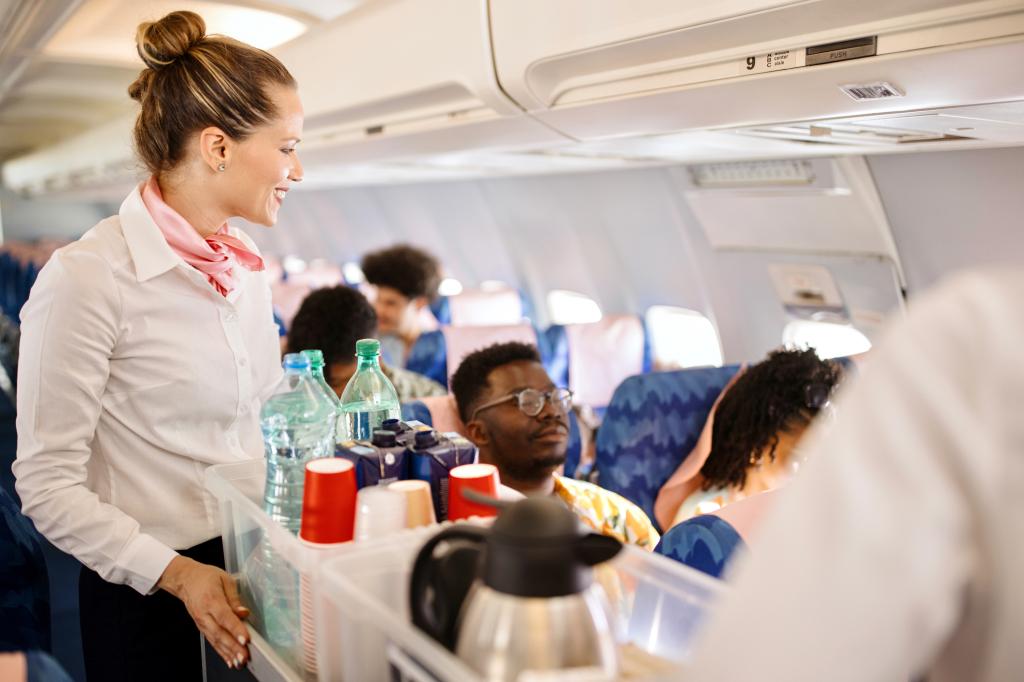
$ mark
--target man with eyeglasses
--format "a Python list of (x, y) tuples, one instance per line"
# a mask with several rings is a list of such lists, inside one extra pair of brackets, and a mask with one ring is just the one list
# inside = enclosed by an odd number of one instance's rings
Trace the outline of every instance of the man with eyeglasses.
[(527, 495), (556, 495), (588, 525), (598, 532), (650, 550), (658, 543), (659, 535), (646, 515), (639, 507), (618, 495), (592, 484), (560, 476), (555, 473), (565, 461), (569, 431), (568, 411), (572, 400), (572, 391), (555, 386), (541, 363), (537, 350), (532, 346), (520, 343), (501, 343), (474, 352), (465, 358), (451, 379), (451, 387), (468, 437), (479, 447), (480, 461), (496, 465), (503, 484)]

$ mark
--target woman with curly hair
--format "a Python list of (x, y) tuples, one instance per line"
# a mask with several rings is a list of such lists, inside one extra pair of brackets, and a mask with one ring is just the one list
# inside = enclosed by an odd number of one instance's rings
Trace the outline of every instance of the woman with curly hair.
[[(738, 375), (731, 386), (727, 387), (709, 418), (710, 450), (697, 476), (686, 480), (670, 479), (660, 491), (656, 511), (665, 528), (702, 514), (713, 512), (731, 503), (779, 487), (799, 467), (801, 460), (797, 445), (806, 428), (829, 403), (832, 394), (842, 375), (841, 367), (837, 363), (819, 359), (813, 349), (772, 351), (766, 359)], [(701, 456), (697, 447), (690, 457)]]

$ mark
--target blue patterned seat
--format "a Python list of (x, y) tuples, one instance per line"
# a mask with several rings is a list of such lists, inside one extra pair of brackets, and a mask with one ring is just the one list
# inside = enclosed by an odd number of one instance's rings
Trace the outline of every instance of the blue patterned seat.
[(0, 488), (0, 651), (13, 651), (50, 648), (50, 606), (48, 574), (41, 544), (32, 523), (22, 514), (13, 498)]
[(443, 334), (440, 330), (421, 333), (413, 345), (406, 361), (406, 369), (428, 377), (444, 386), (448, 386), (447, 350)]
[(433, 426), (431, 413), (428, 408), (422, 401), (416, 400), (401, 404), (401, 417), (403, 421), (419, 421), (429, 426)]
[(538, 349), (547, 372), (556, 386), (563, 387), (569, 387), (569, 358), (568, 341), (564, 325), (553, 325), (546, 330), (537, 332)]
[(702, 515), (690, 519), (673, 527), (664, 534), (654, 551), (716, 578), (720, 578), (729, 560), (737, 548), (746, 546), (738, 533), (728, 522), (714, 515)]
[(600, 486), (622, 495), (640, 506), (657, 526), (652, 508), (658, 491), (694, 446), (712, 405), (722, 389), (739, 368), (735, 365), (719, 368), (709, 368), (650, 373), (627, 378), (616, 390), (599, 429), (596, 447), (596, 466)]

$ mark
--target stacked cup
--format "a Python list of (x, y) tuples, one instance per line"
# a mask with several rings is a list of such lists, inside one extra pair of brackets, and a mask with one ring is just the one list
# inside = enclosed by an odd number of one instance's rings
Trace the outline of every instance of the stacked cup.
[[(299, 539), (308, 547), (325, 551), (353, 539), (355, 522), (357, 493), (356, 474), (353, 464), (347, 460), (336, 458), (324, 458), (311, 461), (306, 465), (301, 525)], [(317, 674), (314, 610), (313, 577), (309, 571), (315, 571), (315, 565), (306, 567), (300, 577), (301, 601), (301, 626), (305, 669), (312, 674)]]
[(474, 517), (496, 517), (499, 510), (494, 506), (485, 505), (467, 498), (464, 493), (470, 490), (487, 497), (498, 498), (500, 485), (498, 471), (494, 465), (481, 463), (458, 466), (450, 470), (448, 519), (452, 521)]
[(406, 480), (391, 483), (388, 488), (403, 494), (405, 501), (405, 528), (415, 528), (436, 523), (436, 519), (432, 500), (430, 484), (423, 480)]

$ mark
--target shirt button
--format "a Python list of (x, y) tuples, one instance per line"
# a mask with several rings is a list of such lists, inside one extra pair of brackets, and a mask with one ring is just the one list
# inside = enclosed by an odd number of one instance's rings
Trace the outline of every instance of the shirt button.
[(246, 367), (247, 365), (247, 360), (246, 358), (243, 358), (239, 359), (238, 363), (240, 367)]
[(243, 416), (247, 415), (249, 411), (249, 409), (248, 405), (243, 404), (239, 409), (239, 414)]
[(231, 311), (227, 313), (226, 313), (225, 317), (226, 321), (230, 322), (234, 322), (237, 321), (238, 317), (237, 313)]

